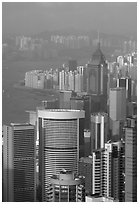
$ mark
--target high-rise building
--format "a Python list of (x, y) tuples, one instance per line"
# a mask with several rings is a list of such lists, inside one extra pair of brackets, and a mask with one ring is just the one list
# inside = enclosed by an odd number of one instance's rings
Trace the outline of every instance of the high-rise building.
[(75, 73), (75, 92), (82, 92), (83, 90), (83, 75), (80, 75), (82, 74), (77, 71), (73, 72)]
[(9, 202), (31, 202), (35, 201), (36, 197), (36, 171), (35, 150), (35, 130), (34, 126), (27, 124), (22, 124), (10, 123), (12, 124), (8, 126), (4, 125), (3, 132), (3, 157), (4, 179), (4, 201)]
[[(104, 110), (101, 111), (105, 111), (106, 111), (107, 103), (107, 83), (108, 79), (107, 68), (107, 64), (104, 56), (100, 49), (100, 43), (98, 43), (98, 45), (97, 49), (94, 53), (91, 60), (88, 64), (87, 71), (88, 71), (87, 76), (87, 90), (88, 94), (94, 95), (98, 97), (100, 103), (101, 101), (100, 96), (104, 96), (103, 102), (104, 106)], [(100, 111), (102, 110), (98, 110)]]
[(65, 88), (65, 71), (63, 70), (59, 72), (59, 88), (60, 90), (64, 90)]
[(90, 129), (90, 119), (91, 103), (91, 97), (87, 95), (85, 97), (85, 95), (83, 96), (79, 96), (71, 97), (70, 100), (71, 109), (84, 110), (85, 112), (85, 121), (84, 128), (86, 129)]
[(122, 142), (120, 141), (115, 143), (108, 141), (110, 142), (105, 143), (105, 147), (103, 149), (99, 149), (92, 152), (92, 156), (81, 158), (79, 161), (79, 174), (85, 177), (85, 186), (86, 194), (88, 195), (92, 195), (98, 198), (98, 197), (103, 196), (108, 198), (109, 197), (113, 197), (114, 200), (124, 201), (124, 146)]
[(119, 140), (124, 138), (123, 129), (125, 121), (120, 120), (118, 121), (119, 120), (116, 121), (110, 120), (110, 128), (109, 137), (113, 143), (114, 142), (119, 141)]
[(60, 171), (59, 175), (53, 175), (50, 180), (50, 190), (49, 192), (51, 196), (50, 201), (53, 202), (84, 202), (85, 200), (85, 191), (84, 182), (84, 178), (80, 176), (79, 177), (75, 175), (75, 174), (70, 171), (68, 171), (62, 170), (64, 171)]
[(68, 83), (69, 86), (68, 87), (68, 90), (74, 91), (75, 89), (75, 72), (69, 71), (68, 76), (69, 85)]
[(137, 202), (137, 124), (136, 122), (137, 118), (131, 118), (133, 117), (129, 118), (128, 117), (127, 126), (125, 129), (125, 202)]
[(110, 89), (109, 100), (109, 111), (110, 119), (114, 121), (116, 121), (125, 120), (126, 118), (126, 92), (125, 88), (112, 88)]
[(26, 72), (25, 77), (25, 86), (28, 87), (40, 89), (44, 89), (45, 76), (45, 72), (41, 70), (33, 70), (29, 72)]
[(60, 109), (70, 109), (70, 98), (72, 97), (73, 93), (72, 91), (61, 91), (59, 95), (59, 105)]
[(69, 60), (68, 64), (69, 66), (69, 71), (75, 71), (77, 68), (77, 61), (75, 60)]
[(98, 45), (97, 49), (94, 53), (92, 57), (91, 61), (88, 65), (88, 93), (93, 94), (101, 95), (102, 94), (107, 95), (107, 66), (105, 58), (103, 54), (100, 49), (100, 43), (98, 43)]
[(93, 177), (93, 161), (92, 156), (88, 156), (90, 157), (84, 157), (80, 158), (78, 168), (79, 168), (78, 172), (80, 176), (81, 175), (85, 177), (85, 191), (87, 195), (91, 195), (92, 193)]
[(136, 115), (137, 115), (137, 103), (134, 101), (130, 102), (127, 104), (127, 116), (130, 117)]
[(95, 113), (97, 114), (92, 114), (91, 117), (91, 138), (90, 136), (91, 142), (91, 153), (94, 150), (101, 149), (99, 148), (104, 148), (105, 144), (108, 140), (108, 133), (107, 135), (108, 129), (108, 117), (107, 113)]
[(57, 99), (53, 99), (49, 100), (43, 100), (42, 103), (42, 107), (46, 108), (47, 109), (58, 109), (59, 107), (59, 100)]
[(112, 197), (112, 143), (108, 143), (110, 142), (106, 143), (105, 142), (105, 146), (104, 150), (101, 151), (101, 166), (102, 164), (101, 169), (102, 167), (101, 174), (101, 195), (105, 196), (106, 197)]
[(132, 83), (131, 78), (118, 78), (117, 81), (117, 87), (122, 87), (126, 89), (126, 99), (128, 99), (128, 101), (131, 101), (131, 87)]
[(120, 202), (124, 201), (124, 174), (125, 170), (124, 169), (124, 143), (121, 141), (116, 142), (112, 143), (112, 196), (115, 200), (119, 200)]
[(49, 200), (48, 188), (50, 183), (50, 177), (53, 175), (58, 175), (61, 170), (63, 169), (77, 173), (78, 171), (78, 164), (79, 158), (84, 155), (84, 120), (85, 114), (83, 110), (51, 109), (47, 109), (43, 110), (37, 110), (38, 120), (39, 143), (39, 159), (40, 157), (39, 164), (40, 180), (42, 187), (42, 200), (45, 201)]

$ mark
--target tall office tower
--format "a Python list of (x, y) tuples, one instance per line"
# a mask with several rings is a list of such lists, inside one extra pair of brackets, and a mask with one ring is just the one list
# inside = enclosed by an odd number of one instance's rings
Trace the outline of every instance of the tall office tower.
[(105, 142), (105, 147), (101, 152), (101, 195), (105, 196), (106, 197), (112, 197), (112, 143), (108, 143), (110, 142), (106, 143)]
[(130, 117), (136, 115), (137, 115), (137, 103), (133, 101), (131, 102), (129, 102), (127, 106), (127, 116)]
[[(98, 43), (98, 47), (94, 54), (93, 55), (91, 61), (88, 65), (87, 69), (88, 73), (87, 78), (87, 90), (88, 94), (91, 94), (93, 98), (93, 95), (97, 96), (98, 100), (102, 105), (100, 96), (103, 96), (103, 102), (104, 106), (102, 111), (106, 111), (107, 103), (107, 83), (108, 79), (107, 68), (107, 64), (105, 58), (100, 49), (100, 43)], [(101, 111), (100, 109), (99, 111)]]
[(90, 131), (85, 129), (84, 130), (84, 156), (86, 157), (90, 155), (91, 154), (91, 150), (90, 137)]
[(4, 125), (3, 132), (3, 149), (4, 181), (4, 201), (9, 202), (31, 202), (35, 201), (36, 197), (36, 185), (35, 172), (36, 168), (35, 157), (35, 131), (34, 126), (27, 124), (22, 124), (10, 123), (12, 124), (8, 126)]
[(81, 177), (76, 176), (75, 174), (70, 171), (66, 171), (64, 170), (60, 172), (59, 175), (53, 175), (50, 180), (51, 185), (50, 186), (50, 192), (51, 197), (50, 201), (53, 202), (85, 202), (85, 191), (84, 182), (84, 178), (80, 176)]
[(64, 90), (69, 90), (69, 72), (67, 71), (65, 71), (64, 85)]
[(73, 93), (72, 91), (61, 91), (59, 95), (59, 105), (60, 109), (70, 109), (70, 98), (72, 97)]
[(137, 122), (137, 118), (128, 118), (128, 121), (127, 126), (125, 130), (125, 202), (137, 202)]
[(109, 100), (109, 107), (110, 125), (111, 137), (112, 141), (118, 141), (121, 137), (121, 132), (124, 122), (126, 118), (126, 92), (125, 88), (112, 88), (110, 89)]
[(120, 141), (121, 142), (111, 143), (112, 142), (105, 143), (105, 147), (103, 149), (99, 149), (92, 152), (92, 156), (81, 158), (79, 161), (79, 174), (83, 176), (85, 176), (85, 187), (87, 195), (94, 195), (97, 197), (103, 196), (106, 197), (112, 197), (116, 200), (123, 201), (124, 195), (124, 146), (122, 142)]
[(91, 142), (91, 153), (94, 150), (101, 149), (99, 148), (104, 148), (104, 144), (107, 142), (108, 138), (108, 115), (105, 113), (95, 113), (97, 114), (92, 114), (91, 117), (91, 138), (90, 136)]
[(124, 201), (124, 143), (121, 141), (116, 142), (112, 143), (112, 196), (115, 200), (119, 200), (120, 202)]
[(93, 176), (92, 174), (93, 179), (92, 190), (92, 194), (96, 195), (94, 194), (100, 195), (101, 191), (101, 151), (99, 150), (94, 151), (92, 152), (93, 168)]
[(123, 194), (124, 188), (124, 161), (124, 151), (122, 142), (118, 142), (114, 143), (106, 143), (104, 149), (94, 151), (92, 155), (93, 155), (93, 174), (94, 182), (93, 180), (94, 189), (93, 194), (97, 193), (103, 196), (108, 197), (112, 197), (116, 200), (123, 201), (123, 197), (124, 193)]
[(47, 109), (43, 110), (38, 110), (37, 115), (38, 113), (38, 117), (39, 145), (39, 153), (40, 159), (39, 164), (40, 168), (39, 173), (40, 171), (40, 180), (42, 187), (42, 200), (45, 201), (49, 200), (48, 188), (50, 183), (50, 177), (53, 175), (58, 175), (62, 168), (63, 169), (73, 171), (74, 173), (78, 173), (78, 164), (79, 158), (84, 155), (84, 120), (85, 114), (83, 110), (69, 110), (57, 109), (50, 110)]
[(71, 97), (70, 100), (71, 109), (84, 110), (85, 112), (85, 121), (84, 128), (86, 129), (90, 129), (90, 119), (91, 103), (91, 97), (87, 95), (85, 97), (85, 95), (83, 96), (79, 96)]
[(118, 78), (117, 81), (117, 87), (122, 87), (126, 89), (126, 99), (129, 101), (131, 101), (131, 87), (132, 83), (131, 78)]
[(75, 60), (69, 60), (68, 64), (69, 68), (69, 71), (75, 71), (77, 68), (77, 61)]
[(126, 118), (126, 93), (125, 88), (112, 88), (110, 89), (109, 102), (109, 113), (111, 120), (116, 121), (125, 120)]
[(93, 180), (93, 161), (92, 156), (88, 156), (90, 157), (84, 157), (80, 158), (78, 166), (79, 171), (78, 169), (79, 176), (80, 175), (85, 177), (85, 191), (87, 195), (91, 195), (92, 194)]
[(75, 92), (82, 92), (83, 90), (83, 77), (79, 72), (75, 71)]
[(68, 77), (69, 85), (68, 90), (74, 91), (75, 89), (75, 76), (74, 72), (70, 71), (69, 73), (68, 71), (68, 75), (69, 79)]
[[(100, 196), (111, 197), (112, 193), (112, 186), (111, 182), (112, 182), (111, 176), (112, 166), (112, 145), (108, 144), (105, 144), (105, 148), (93, 151), (92, 154), (92, 190), (91, 194), (94, 195)], [(85, 179), (85, 183), (86, 181), (88, 175), (86, 175)], [(85, 176), (82, 174), (81, 174), (81, 175)]]
[(65, 88), (65, 71), (63, 69), (60, 73), (59, 71), (59, 90), (64, 90)]

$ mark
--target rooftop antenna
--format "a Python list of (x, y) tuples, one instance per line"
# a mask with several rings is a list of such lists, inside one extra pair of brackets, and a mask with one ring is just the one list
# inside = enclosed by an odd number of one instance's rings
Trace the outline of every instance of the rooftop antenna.
[(98, 31), (98, 48), (100, 48), (100, 34), (98, 29), (97, 33)]

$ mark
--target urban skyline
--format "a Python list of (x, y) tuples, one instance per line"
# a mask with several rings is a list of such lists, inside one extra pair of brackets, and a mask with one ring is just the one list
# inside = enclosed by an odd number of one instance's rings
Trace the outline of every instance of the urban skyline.
[[(130, 20), (126, 17), (122, 19), (124, 9), (128, 10), (135, 11), (136, 3), (84, 3), (37, 3), (3, 3), (3, 34), (6, 30), (9, 36), (3, 39), (2, 53), (3, 61), (3, 104), (2, 151), (2, 201), (7, 202), (80, 202), (137, 202), (137, 43), (135, 38), (128, 37), (123, 37), (124, 32), (121, 28), (121, 38), (113, 28), (112, 23), (107, 27), (108, 20), (108, 16), (111, 15), (111, 23), (115, 15), (111, 13), (117, 9), (121, 12), (118, 18), (120, 18), (119, 27), (121, 22)], [(89, 6), (93, 6), (98, 11), (104, 11), (100, 17), (98, 15), (98, 27), (102, 27), (95, 34), (81, 32), (80, 22), (78, 28), (75, 21), (74, 27), (78, 30), (78, 35), (74, 29), (68, 34), (67, 22), (64, 26), (64, 33), (59, 32), (62, 27), (56, 33), (52, 29), (48, 36), (44, 36), (48, 31), (36, 36), (25, 34), (21, 29), (19, 20), (17, 26), (21, 33), (14, 34), (7, 21), (11, 14), (11, 22), (18, 14), (24, 22), (25, 18), (21, 15), (24, 10), (27, 16), (28, 10), (31, 7), (33, 16), (35, 9), (46, 9), (54, 11), (53, 17), (64, 18), (57, 13), (60, 11), (77, 14), (76, 9), (80, 7), (80, 13), (90, 11)], [(130, 23), (133, 25), (127, 29), (129, 33), (136, 33), (136, 12)], [(9, 11), (9, 16), (5, 16), (5, 11), (11, 9), (16, 12), (13, 16)], [(83, 22), (83, 27), (87, 18), (90, 19), (92, 15), (87, 15)], [(103, 15), (105, 28), (104, 27), (100, 22)], [(111, 34), (103, 35), (105, 29)], [(84, 27), (86, 31), (90, 24), (88, 20), (88, 25)], [(50, 22), (52, 25), (55, 18), (51, 18)], [(16, 13), (18, 8), (21, 14)], [(109, 11), (106, 18), (106, 11)], [(80, 21), (83, 21), (79, 14)], [(111, 28), (115, 34), (111, 33)], [(115, 20), (115, 29), (117, 25)], [(47, 61), (50, 64), (46, 66)], [(23, 8), (19, 8), (22, 4)], [(16, 70), (15, 74), (12, 70)]]

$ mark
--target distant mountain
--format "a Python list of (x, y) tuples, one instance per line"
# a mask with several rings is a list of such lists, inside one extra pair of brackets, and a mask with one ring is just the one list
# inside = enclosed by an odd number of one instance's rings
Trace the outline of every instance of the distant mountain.
[[(37, 34), (32, 35), (32, 37), (35, 37), (40, 38), (47, 39), (52, 35), (62, 35), (64, 36), (73, 35), (77, 36), (82, 35), (86, 35), (95, 39), (98, 35), (98, 31), (94, 30), (82, 30), (72, 29), (73, 28), (66, 30), (56, 30), (52, 31), (48, 30), (41, 32)], [(100, 38), (104, 38), (105, 40), (105, 38), (121, 40), (130, 40), (131, 38), (131, 37), (122, 35), (114, 34), (104, 33), (100, 32), (99, 34)], [(132, 36), (132, 41), (133, 40), (136, 40), (136, 37)]]

